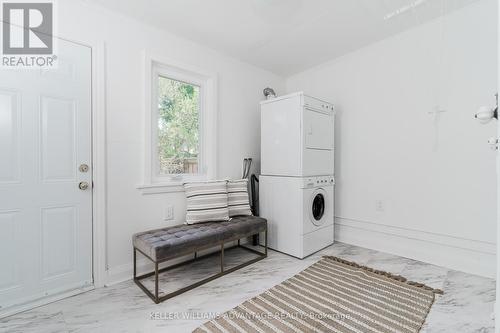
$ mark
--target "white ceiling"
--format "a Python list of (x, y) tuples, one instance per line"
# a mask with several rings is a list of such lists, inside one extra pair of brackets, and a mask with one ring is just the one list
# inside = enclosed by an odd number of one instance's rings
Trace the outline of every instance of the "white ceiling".
[(477, 0), (140, 0), (89, 0), (95, 3), (205, 45), (242, 60), (284, 76), (296, 73), (412, 27), (464, 6)]

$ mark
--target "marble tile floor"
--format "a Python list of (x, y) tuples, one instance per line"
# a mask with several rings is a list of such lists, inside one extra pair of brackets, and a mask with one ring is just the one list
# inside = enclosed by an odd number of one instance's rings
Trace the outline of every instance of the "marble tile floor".
[[(494, 322), (491, 316), (495, 297), (495, 280), (464, 273), (368, 249), (340, 243), (337, 243), (303, 260), (299, 260), (270, 250), (268, 258), (159, 304), (154, 304), (131, 280), (109, 287), (101, 288), (9, 317), (0, 319), (0, 332), (24, 333), (67, 332), (101, 332), (105, 333), (124, 332), (164, 332), (173, 333), (190, 332), (204, 322), (207, 316), (226, 311), (301, 271), (324, 255), (333, 255), (378, 269), (402, 275), (411, 280), (421, 282), (445, 291), (444, 295), (438, 296), (421, 331), (430, 333), (443, 332), (457, 333), (480, 332), (494, 332)], [(173, 288), (211, 273), (218, 264), (218, 255), (198, 263), (198, 267), (179, 269), (161, 277), (162, 282), (170, 281)], [(235, 264), (236, 258), (242, 259), (240, 249), (226, 252), (227, 265)]]

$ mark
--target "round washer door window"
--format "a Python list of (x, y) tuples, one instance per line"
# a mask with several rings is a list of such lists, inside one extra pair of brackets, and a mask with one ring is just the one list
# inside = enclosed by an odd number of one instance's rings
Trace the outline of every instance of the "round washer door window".
[(322, 224), (321, 218), (322, 219), (323, 218), (325, 211), (325, 195), (323, 191), (316, 191), (313, 195), (313, 196), (311, 204), (311, 213), (312, 221), (315, 225), (319, 225)]

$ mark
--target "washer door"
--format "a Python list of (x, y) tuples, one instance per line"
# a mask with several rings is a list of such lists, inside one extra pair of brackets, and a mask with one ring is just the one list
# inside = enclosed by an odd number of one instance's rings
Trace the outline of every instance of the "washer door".
[(313, 192), (312, 196), (311, 196), (309, 213), (310, 219), (313, 224), (317, 226), (321, 226), (325, 221), (324, 217), (326, 209), (325, 205), (327, 200), (327, 195), (324, 189), (320, 188)]

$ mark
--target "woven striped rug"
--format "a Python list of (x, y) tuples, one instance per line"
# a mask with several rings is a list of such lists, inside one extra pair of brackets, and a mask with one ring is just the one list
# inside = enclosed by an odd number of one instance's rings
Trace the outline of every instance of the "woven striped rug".
[(195, 330), (196, 333), (207, 332), (339, 332), (346, 333), (391, 332), (406, 333), (419, 332), (432, 305), (436, 294), (441, 294), (441, 290), (433, 289), (422, 284), (409, 281), (402, 277), (367, 267), (335, 257), (324, 257), (300, 273), (229, 311), (204, 324)]

